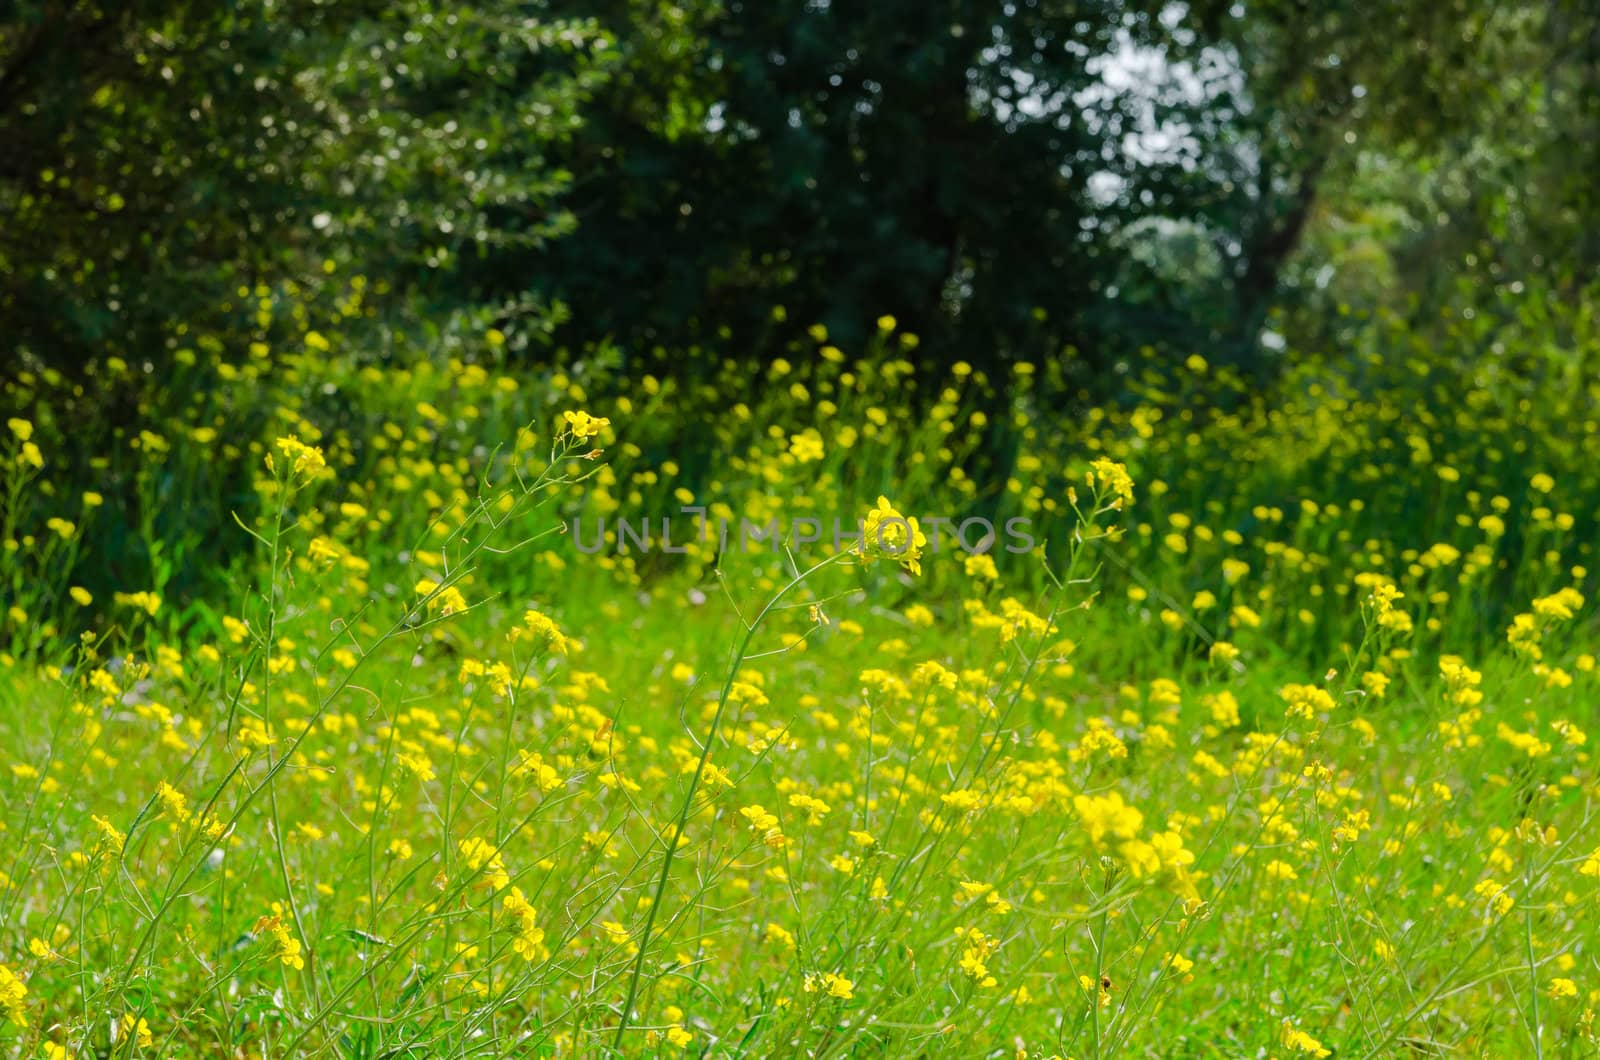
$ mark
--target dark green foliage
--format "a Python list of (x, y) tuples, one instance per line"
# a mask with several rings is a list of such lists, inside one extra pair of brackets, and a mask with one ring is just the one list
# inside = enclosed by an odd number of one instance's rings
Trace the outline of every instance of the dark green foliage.
[(378, 357), (399, 328), (427, 347), (444, 334), (498, 324), (514, 355), (558, 362), (601, 348), (636, 365), (683, 361), (672, 352), (697, 345), (756, 361), (776, 355), (805, 327), (822, 322), (841, 347), (859, 346), (885, 313), (922, 338), (917, 357), (943, 361), (1056, 360), (1082, 387), (1105, 394), (1140, 346), (1269, 372), (1274, 348), (1348, 343), (1368, 311), (1401, 312), (1416, 321), (1485, 310), (1499, 328), (1516, 322), (1492, 307), (1527, 289), (1573, 305), (1600, 265), (1593, 173), (1600, 164), (1600, 22), (1584, 0), (1345, 4), (1043, 0), (482, 0), (274, 0), (25, 1), (0, 19), (0, 311), (9, 361), (79, 370), (112, 352), (163, 370), (173, 349), (261, 289), (309, 291), (365, 273)]
[(1001, 5), (983, 0), (691, 4), (674, 20), (658, 4), (615, 4), (602, 21), (618, 26), (626, 63), (592, 117), (589, 135), (574, 142), (570, 166), (585, 175), (570, 197), (584, 235), (521, 260), (572, 308), (577, 332), (640, 347), (728, 329), (740, 342), (761, 342), (775, 305), (798, 327), (821, 321), (845, 344), (859, 343), (880, 314), (894, 314), (943, 356), (1052, 353), (1081, 334), (1104, 292), (1117, 249), (1109, 237), (1121, 209), (1092, 202), (1090, 178), (1128, 167), (1116, 144), (1134, 120), (1129, 100), (1110, 94), (1086, 98), (1099, 81), (1097, 66), (1120, 45), (1119, 5), (1105, 2)]
[(319, 285), (326, 261), (371, 272), (385, 286), (435, 300), (427, 309), (448, 314), (455, 291), (439, 279), (458, 257), (492, 246), (527, 245), (570, 231), (573, 221), (555, 202), (568, 176), (540, 159), (578, 127), (578, 107), (603, 75), (606, 38), (591, 22), (548, 20), (539, 6), (505, 0), (467, 5), (367, 0), (146, 0), (130, 3), (23, 2), (0, 27), (0, 215), (0, 310), (11, 351), (73, 369), (112, 350), (166, 364), (160, 345), (174, 327), (200, 325), (260, 285)]

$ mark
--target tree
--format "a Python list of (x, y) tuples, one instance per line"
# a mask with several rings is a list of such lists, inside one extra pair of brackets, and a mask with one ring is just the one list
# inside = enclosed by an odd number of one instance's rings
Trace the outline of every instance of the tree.
[(1109, 0), (873, 0), (733, 0), (675, 5), (617, 0), (597, 12), (617, 32), (624, 59), (615, 78), (594, 105), (586, 135), (570, 142), (564, 161), (579, 177), (568, 201), (580, 219), (581, 239), (486, 260), (483, 273), (532, 278), (538, 291), (572, 306), (572, 335), (614, 338), (631, 350), (728, 334), (743, 351), (765, 349), (774, 306), (783, 306), (790, 328), (821, 322), (844, 344), (859, 341), (883, 313), (922, 333), (920, 356), (975, 359), (1048, 354), (1085, 337), (1113, 270), (1115, 216), (1130, 204), (1096, 202), (1092, 182), (1151, 162), (1131, 159), (1120, 146), (1138, 119), (1119, 94), (1099, 91), (1106, 58), (1150, 33), (1151, 20)]
[(389, 286), (437, 299), (455, 295), (441, 279), (453, 257), (491, 246), (533, 245), (571, 230), (572, 218), (558, 205), (567, 175), (541, 160), (543, 151), (578, 129), (580, 104), (605, 78), (608, 39), (591, 20), (551, 20), (542, 5), (500, 0), (470, 5), (364, 0), (138, 0), (115, 2), (33, 0), (0, 30), (0, 213), (0, 321), (16, 350), (55, 367), (73, 367), (111, 351), (158, 359), (168, 329), (202, 321), (239, 292), (290, 280), (314, 286), (325, 260), (356, 269), (375, 267)]
[(1225, 266), (1226, 287), (1211, 290), (1229, 303), (1243, 349), (1253, 348), (1271, 309), (1300, 307), (1302, 337), (1323, 339), (1337, 332), (1340, 303), (1359, 290), (1358, 301), (1430, 314), (1458, 293), (1463, 265), (1473, 287), (1486, 291), (1504, 278), (1563, 277), (1568, 285), (1596, 265), (1594, 182), (1586, 177), (1600, 162), (1600, 110), (1596, 109), (1600, 25), (1577, 0), (1485, 5), (1464, 0), (1329, 4), (1271, 0), (1242, 4), (1197, 0), (1168, 21), (1163, 47), (1170, 63), (1222, 71), (1186, 115), (1204, 146), (1190, 222), (1208, 229)]

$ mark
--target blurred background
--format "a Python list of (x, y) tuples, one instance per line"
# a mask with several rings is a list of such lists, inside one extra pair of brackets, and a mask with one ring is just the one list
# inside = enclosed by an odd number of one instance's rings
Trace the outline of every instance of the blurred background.
[[(1302, 557), (1293, 577), (1343, 585), (1348, 566), (1395, 567), (1446, 539), (1489, 572), (1469, 615), (1585, 560), (1600, 498), (1593, 361), (1600, 255), (1600, 16), (1591, 0), (1152, 3), (1074, 0), (386, 0), (15, 0), (0, 15), (0, 400), (37, 437), (44, 474), (19, 455), (4, 509), (7, 556), (36, 555), (7, 572), (8, 595), (74, 614), (66, 591), (156, 590), (170, 601), (161, 621), (185, 624), (238, 573), (236, 519), (259, 512), (261, 456), (287, 430), (321, 442), (357, 489), (394, 496), (360, 532), (391, 548), (409, 502), (419, 529), (470, 491), (488, 448), (574, 404), (615, 420), (618, 467), (598, 504), (638, 514), (738, 492), (867, 503), (881, 491), (947, 514), (1048, 513), (1074, 461), (1109, 452), (1156, 486), (1141, 534), (1155, 548), (1196, 519)], [(1534, 470), (1560, 481), (1565, 505), (1521, 504)], [(1202, 586), (1216, 564), (1184, 552), (1182, 577)], [(440, 467), (454, 485), (416, 491)], [(1485, 545), (1479, 519), (1502, 524)]]
[(204, 329), (243, 288), (344, 289), (353, 273), (371, 277), (371, 327), (415, 339), (496, 324), (526, 359), (571, 357), (602, 344), (634, 359), (654, 348), (714, 344), (752, 360), (774, 356), (793, 333), (820, 322), (848, 349), (890, 313), (919, 334), (918, 358), (983, 364), (1061, 357), (1092, 391), (1142, 345), (1271, 373), (1282, 350), (1338, 344), (1380, 310), (1421, 323), (1470, 318), (1486, 351), (1524, 315), (1581, 311), (1600, 266), (1600, 14), (1589, 0), (1174, 3), (1043, 0), (639, 0), (432, 2), (428, 0), (130, 0), (120, 3), (20, 2), (0, 22), (0, 308), (9, 362), (76, 370), (98, 357), (133, 354), (157, 371), (176, 346), (173, 328)]

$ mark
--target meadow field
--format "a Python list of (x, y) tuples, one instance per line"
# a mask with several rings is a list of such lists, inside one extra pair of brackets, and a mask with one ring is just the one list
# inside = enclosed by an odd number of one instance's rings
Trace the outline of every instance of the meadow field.
[(0, 6), (0, 1060), (655, 1058), (863, 1060), (1568, 1060), (1600, 1057), (1600, 619), (1600, 9), (1590, 0), (15, 0)]
[[(1589, 571), (1600, 482), (1596, 383), (1556, 371), (1502, 373), (1437, 352), (1304, 361), (1265, 390), (1203, 361), (1136, 366), (1126, 402), (1051, 415), (1047, 365), (1020, 364), (1003, 380), (959, 364), (944, 379), (917, 379), (916, 337), (886, 317), (864, 349), (842, 352), (812, 327), (743, 404), (743, 373), (713, 361), (695, 385), (586, 365), (532, 372), (504, 364), (495, 332), (444, 365), (385, 368), (301, 313), (298, 344), (203, 336), (155, 390), (113, 361), (87, 389), (38, 373), (15, 384), (3, 451), (5, 571), (0, 858), (0, 1046), (18, 1056), (1194, 1056), (1593, 1055), (1600, 847), (1590, 748), (1596, 676)], [(704, 508), (712, 519), (843, 519), (854, 538), (618, 543), (616, 519)], [(161, 395), (96, 458), (74, 426), (98, 387)], [(928, 539), (928, 522), (973, 513), (1031, 528), (1031, 548)], [(984, 481), (962, 470), (979, 432), (996, 425), (1012, 447), (1007, 467)], [(910, 422), (895, 402), (912, 385), (934, 387), (931, 414)], [(171, 581), (188, 551), (210, 555), (204, 584)], [(108, 522), (122, 543), (107, 564), (87, 551)]]

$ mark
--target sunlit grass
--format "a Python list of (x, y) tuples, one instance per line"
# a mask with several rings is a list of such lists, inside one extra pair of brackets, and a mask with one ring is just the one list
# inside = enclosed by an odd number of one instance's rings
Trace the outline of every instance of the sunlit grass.
[[(0, 1039), (23, 1055), (1391, 1055), (1408, 1051), (1589, 1056), (1600, 852), (1587, 736), (1595, 681), (1585, 536), (1600, 481), (1553, 423), (1515, 421), (1485, 384), (1468, 421), (1414, 428), (1390, 413), (1404, 378), (1343, 398), (1340, 380), (1295, 373), (1268, 399), (1195, 362), (1130, 403), (1057, 423), (1029, 370), (997, 387), (968, 368), (952, 373), (928, 417), (902, 424), (891, 401), (914, 372), (888, 330), (861, 361), (799, 356), (742, 405), (733, 378), (695, 389), (663, 380), (527, 376), (465, 364), (395, 373), (334, 358), (195, 362), (218, 385), (102, 463), (73, 457), (72, 399), (41, 380), (33, 415), (11, 421), (3, 443), (7, 606), (0, 734)], [(718, 517), (866, 519), (863, 538), (741, 550), (689, 538), (681, 555), (617, 549), (613, 520), (703, 506)], [(974, 514), (1029, 520), (1038, 548), (978, 558), (909, 526)], [(1000, 393), (1016, 451), (1003, 467), (979, 443)], [(613, 519), (606, 548), (586, 554), (571, 531)], [(239, 402), (252, 426), (229, 433), (215, 403)], [(106, 522), (137, 543), (111, 561)], [(185, 556), (217, 564), (198, 582)], [(690, 424), (700, 444), (670, 444)]]

